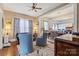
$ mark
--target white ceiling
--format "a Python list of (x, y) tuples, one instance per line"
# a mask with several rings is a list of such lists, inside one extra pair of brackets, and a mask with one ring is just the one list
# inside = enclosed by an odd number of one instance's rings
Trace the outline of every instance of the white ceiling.
[(55, 18), (66, 15), (70, 15), (69, 14), (71, 15), (73, 12), (73, 5), (68, 6), (70, 5), (66, 5), (66, 6), (59, 8), (46, 14), (41, 17)]
[(32, 16), (39, 16), (49, 11), (50, 10), (55, 8), (63, 4), (64, 3), (38, 3), (38, 5), (37, 6), (42, 8), (42, 10), (38, 10), (38, 12), (35, 12), (31, 10), (29, 11), (31, 5), (32, 7), (32, 3), (4, 3), (3, 5), (3, 9), (6, 10), (7, 10), (20, 13)]
[(52, 20), (55, 21), (67, 19), (68, 20), (73, 18), (73, 10), (74, 12), (73, 8), (73, 4), (69, 4), (67, 5), (62, 7), (52, 11), (44, 15), (40, 16), (40, 18), (45, 18), (52, 19), (51, 22)]

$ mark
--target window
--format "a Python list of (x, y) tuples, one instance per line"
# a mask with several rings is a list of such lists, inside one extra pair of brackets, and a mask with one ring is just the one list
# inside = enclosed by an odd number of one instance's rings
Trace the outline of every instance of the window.
[(20, 33), (29, 32), (29, 20), (21, 19), (20, 20)]
[(24, 30), (25, 32), (29, 32), (29, 21), (27, 20), (25, 20), (24, 25)]
[(66, 30), (66, 27), (70, 27), (68, 26), (72, 27), (72, 23), (55, 23), (52, 25), (52, 29), (55, 30)]
[(62, 29), (61, 30), (66, 28), (66, 24), (59, 24), (58, 27), (58, 29)]
[(24, 32), (24, 20), (20, 19), (20, 33)]
[(57, 24), (53, 24), (52, 28), (53, 30), (57, 30), (58, 29), (58, 25)]
[(45, 21), (44, 24), (44, 30), (48, 30), (48, 22)]

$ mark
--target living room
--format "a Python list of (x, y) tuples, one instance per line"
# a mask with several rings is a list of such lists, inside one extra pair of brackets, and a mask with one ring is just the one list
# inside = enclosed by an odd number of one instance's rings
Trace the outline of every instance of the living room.
[[(0, 56), (48, 56), (65, 55), (79, 55), (76, 51), (77, 51), (76, 47), (73, 46), (73, 49), (69, 48), (72, 46), (70, 44), (68, 47), (64, 48), (63, 47), (61, 52), (61, 49), (57, 49), (63, 45), (63, 43), (59, 43), (61, 42), (57, 41), (63, 37), (65, 38), (63, 35), (64, 35), (68, 36), (66, 38), (68, 38), (69, 35), (69, 39), (73, 39), (72, 38), (73, 35), (70, 34), (77, 34), (79, 27), (78, 22), (77, 22), (79, 18), (78, 17), (78, 11), (79, 7), (78, 9), (79, 4), (75, 3), (1, 3), (0, 6), (0, 35), (1, 33), (0, 38)], [(75, 41), (75, 45), (79, 45), (76, 43)], [(71, 53), (74, 51), (75, 51), (75, 53)], [(66, 53), (67, 51), (70, 53)], [(65, 53), (63, 53), (64, 50)], [(59, 46), (56, 45), (58, 44)], [(73, 41), (72, 43), (74, 43)], [(66, 45), (65, 43), (64, 45)], [(69, 49), (66, 49), (67, 48)], [(49, 52), (51, 53), (48, 53)]]

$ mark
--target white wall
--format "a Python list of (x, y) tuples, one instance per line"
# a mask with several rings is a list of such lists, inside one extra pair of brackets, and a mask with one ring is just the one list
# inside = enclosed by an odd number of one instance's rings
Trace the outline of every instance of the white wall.
[(2, 49), (3, 45), (3, 43), (2, 40), (3, 42), (2, 37), (2, 19), (3, 13), (1, 3), (0, 6), (0, 49)]
[(2, 15), (0, 13), (0, 50), (2, 47)]

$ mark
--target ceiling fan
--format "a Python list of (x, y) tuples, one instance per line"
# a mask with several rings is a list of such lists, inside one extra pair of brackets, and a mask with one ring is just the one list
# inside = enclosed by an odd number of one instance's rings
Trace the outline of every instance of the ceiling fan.
[(36, 10), (41, 10), (43, 8), (37, 7), (37, 3), (33, 3), (31, 7), (31, 9), (29, 9), (29, 11), (32, 10), (36, 12), (38, 11)]

